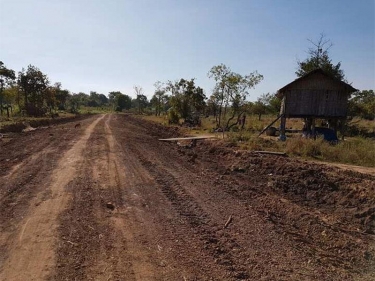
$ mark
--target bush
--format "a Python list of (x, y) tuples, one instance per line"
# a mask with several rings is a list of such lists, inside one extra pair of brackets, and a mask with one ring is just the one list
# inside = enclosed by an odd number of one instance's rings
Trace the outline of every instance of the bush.
[(237, 125), (233, 125), (235, 126), (232, 126), (231, 131), (234, 132), (239, 132), (240, 129), (239, 128)]
[(179, 116), (177, 112), (176, 112), (173, 108), (168, 111), (168, 123), (171, 124), (178, 124), (179, 122)]

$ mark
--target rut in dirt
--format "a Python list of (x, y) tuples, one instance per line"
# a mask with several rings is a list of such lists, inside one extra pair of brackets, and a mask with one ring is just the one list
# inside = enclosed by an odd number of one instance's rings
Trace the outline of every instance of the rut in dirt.
[[(4, 251), (5, 259), (2, 259), (0, 276), (0, 280), (42, 280), (46, 278), (50, 269), (55, 264), (55, 254), (54, 247), (56, 240), (57, 216), (65, 207), (69, 197), (64, 188), (76, 175), (76, 171), (80, 169), (81, 153), (85, 149), (87, 139), (102, 116), (91, 123), (80, 138), (59, 160), (55, 158), (56, 164), (55, 169), (51, 170), (45, 165), (39, 161), (47, 155), (56, 153), (51, 146), (36, 154), (31, 161), (32, 166), (39, 166), (39, 169), (29, 171), (25, 165), (7, 175), (8, 181), (6, 186), (9, 190), (1, 199), (2, 203), (18, 207), (17, 204), (24, 204), (22, 211), (22, 216), (9, 212), (17, 208), (5, 210), (2, 214), (7, 216), (1, 220), (1, 247)], [(38, 182), (40, 191), (35, 193), (28, 191), (33, 189), (35, 183), (30, 179), (35, 178), (40, 180), (48, 172), (47, 181)], [(17, 183), (18, 177), (22, 178), (25, 171), (34, 173), (23, 183)], [(34, 193), (26, 194), (27, 202), (23, 197), (24, 193)]]

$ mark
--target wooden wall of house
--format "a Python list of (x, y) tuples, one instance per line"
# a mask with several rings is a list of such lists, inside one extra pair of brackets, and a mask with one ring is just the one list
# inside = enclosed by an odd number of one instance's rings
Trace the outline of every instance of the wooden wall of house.
[(284, 92), (285, 103), (284, 112), (287, 117), (319, 116), (322, 117), (343, 117), (347, 115), (347, 104), (348, 96), (347, 89), (341, 85), (337, 81), (333, 80), (326, 76), (316, 72), (316, 74), (304, 80), (297, 81)]
[(346, 116), (347, 112), (347, 96), (339, 91), (335, 90), (302, 90), (291, 90), (286, 93), (285, 104), (285, 114), (288, 116), (300, 116), (304, 115), (309, 116), (336, 117), (341, 117)]

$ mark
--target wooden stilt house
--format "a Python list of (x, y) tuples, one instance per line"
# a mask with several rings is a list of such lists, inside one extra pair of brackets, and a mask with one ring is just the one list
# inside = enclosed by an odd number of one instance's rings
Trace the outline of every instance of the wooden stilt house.
[[(281, 118), (280, 135), (280, 139), (285, 140), (285, 126), (286, 118), (301, 118), (305, 119), (305, 129), (315, 135), (315, 119), (319, 118), (322, 119), (331, 120), (331, 124), (336, 124), (338, 120), (343, 120), (347, 118), (348, 100), (351, 94), (357, 90), (350, 85), (326, 73), (321, 69), (316, 69), (297, 79), (278, 90), (277, 94), (282, 100), (282, 104), (280, 114)], [(336, 132), (337, 126), (333, 125), (335, 130)]]

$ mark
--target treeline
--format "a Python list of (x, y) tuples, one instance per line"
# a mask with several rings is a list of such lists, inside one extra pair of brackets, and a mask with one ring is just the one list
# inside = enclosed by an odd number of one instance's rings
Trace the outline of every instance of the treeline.
[[(205, 91), (195, 83), (195, 79), (186, 79), (182, 78), (176, 81), (158, 82), (154, 83), (155, 89), (152, 99), (148, 100), (141, 86), (133, 86), (135, 98), (117, 91), (112, 91), (107, 95), (93, 91), (88, 94), (84, 93), (72, 93), (68, 90), (63, 88), (60, 82), (52, 84), (47, 75), (36, 67), (31, 65), (16, 74), (14, 70), (9, 69), (0, 61), (0, 104), (1, 116), (5, 111), (8, 116), (16, 107), (20, 113), (30, 116), (44, 116), (48, 114), (52, 116), (58, 110), (62, 110), (77, 113), (82, 106), (93, 107), (100, 107), (117, 111), (130, 110), (139, 113), (166, 115), (170, 123), (178, 123), (180, 119), (190, 122), (196, 122), (203, 115), (211, 115), (215, 117), (217, 127), (227, 130), (240, 123), (240, 120), (250, 114), (256, 114), (260, 120), (263, 114), (279, 115), (281, 102), (275, 93), (262, 94), (255, 102), (248, 101), (250, 90), (263, 80), (263, 76), (256, 71), (244, 75), (234, 72), (230, 68), (223, 64), (212, 67), (207, 75), (216, 82), (212, 94), (207, 98)], [(365, 90), (354, 93), (349, 101), (349, 116), (363, 118), (371, 120), (375, 120), (375, 94), (373, 90)]]
[(14, 70), (9, 69), (0, 61), (0, 104), (1, 116), (6, 110), (8, 115), (13, 112), (15, 105), (20, 113), (35, 117), (44, 116), (48, 114), (52, 115), (57, 110), (65, 110), (76, 114), (81, 106), (98, 107), (108, 105), (109, 101), (108, 96), (93, 91), (87, 94), (81, 92), (76, 94), (72, 93), (68, 89), (63, 89), (61, 83), (57, 82), (52, 85), (48, 76), (35, 66), (29, 65), (25, 70), (24, 68), (16, 75)]
[(25, 70), (24, 68), (16, 74), (14, 70), (8, 68), (0, 60), (0, 113), (2, 117), (5, 113), (7, 116), (19, 114), (36, 117), (49, 115), (53, 117), (59, 109), (73, 113), (78, 113), (81, 107), (92, 107), (103, 108), (120, 111), (126, 109), (133, 109), (141, 113), (146, 109), (150, 107), (150, 103), (145, 96), (141, 87), (136, 86), (134, 88), (137, 98), (133, 99), (129, 96), (117, 91), (111, 92), (107, 95), (93, 91), (88, 94), (81, 92), (77, 93), (73, 93), (68, 90), (63, 88), (60, 82), (52, 84), (48, 76), (35, 66), (29, 65)]
[(221, 63), (220, 65), (212, 67), (208, 74), (209, 77), (215, 80), (216, 84), (212, 94), (207, 98), (203, 89), (195, 84), (195, 79), (186, 79), (182, 78), (176, 81), (159, 82), (155, 83), (155, 92), (150, 102), (155, 114), (156, 115), (167, 114), (170, 123), (177, 123), (182, 118), (186, 122), (196, 124), (199, 120), (199, 115), (214, 115), (216, 122), (217, 128), (229, 129), (240, 122), (241, 118), (246, 114), (256, 114), (261, 118), (262, 114), (269, 113), (273, 113), (277, 114), (279, 110), (280, 102), (274, 94), (264, 94), (255, 102), (251, 102), (246, 99), (249, 97), (249, 90), (255, 87), (264, 77), (255, 71), (247, 75), (242, 75), (234, 72), (228, 67)]

